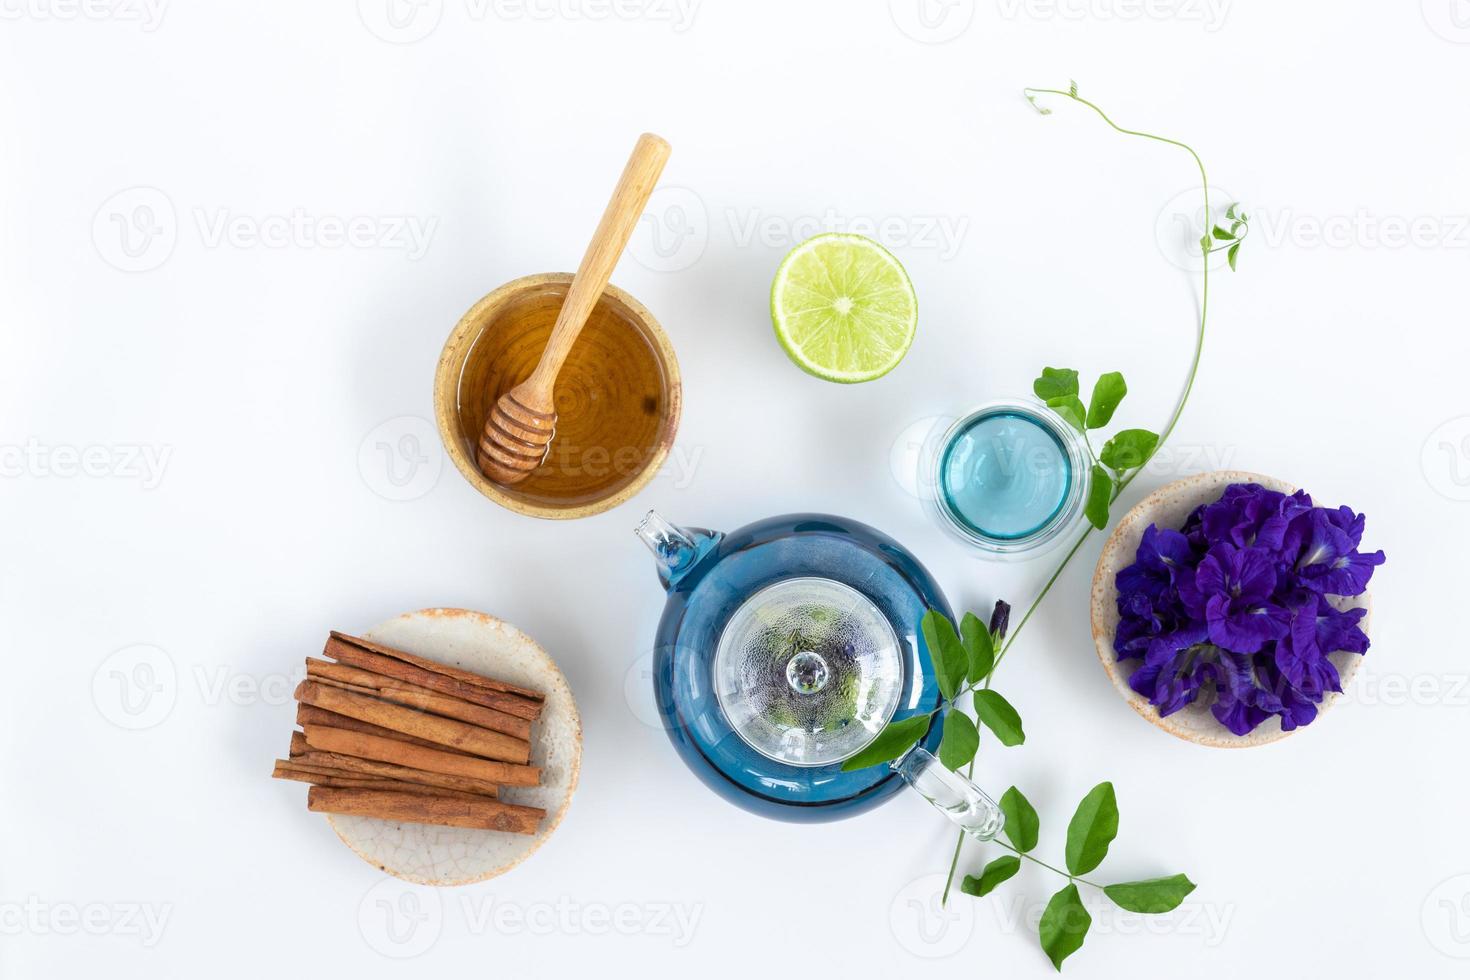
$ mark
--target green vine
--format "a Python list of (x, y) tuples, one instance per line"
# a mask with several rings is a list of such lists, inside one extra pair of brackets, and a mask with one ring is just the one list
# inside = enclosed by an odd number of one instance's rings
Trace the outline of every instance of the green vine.
[[(936, 712), (946, 712), (938, 757), (952, 771), (964, 766), (972, 776), (980, 729), (958, 706), (960, 697), (971, 697), (977, 719), (1007, 746), (1022, 744), (1025, 736), (1019, 712), (990, 687), (995, 670), (1093, 531), (1107, 528), (1113, 504), (1172, 435), (1191, 396), (1202, 357), (1210, 300), (1210, 255), (1225, 250), (1230, 269), (1236, 270), (1241, 245), (1249, 231), (1249, 217), (1234, 203), (1225, 212), (1228, 228), (1212, 221), (1208, 175), (1198, 152), (1182, 141), (1119, 126), (1096, 104), (1080, 96), (1075, 81), (1068, 89), (1026, 88), (1025, 97), (1044, 116), (1053, 111), (1037, 102), (1039, 96), (1058, 96), (1089, 108), (1116, 132), (1176, 147), (1188, 153), (1199, 171), (1208, 230), (1199, 242), (1204, 267), (1195, 345), (1186, 381), (1171, 416), (1159, 435), (1141, 428), (1119, 431), (1095, 453), (1088, 432), (1106, 427), (1128, 389), (1120, 372), (1100, 376), (1085, 407), (1081, 401), (1077, 371), (1047, 367), (1032, 385), (1036, 395), (1081, 433), (1092, 463), (1091, 489), (1085, 510), (1088, 523), (1011, 631), (984, 628), (973, 614), (967, 614), (958, 628), (932, 610), (920, 625), (935, 668), (942, 701), (931, 713), (889, 724), (867, 748), (844, 765), (849, 770), (895, 760), (926, 735)], [(1037, 814), (1014, 786), (1001, 800), (1012, 845), (995, 841), (1015, 853), (992, 861), (978, 877), (965, 877), (964, 892), (982, 896), (1015, 873), (1023, 857), (1068, 878), (1067, 886), (1052, 899), (1041, 922), (1041, 943), (1056, 967), (1082, 944), (1090, 919), (1077, 896), (1076, 882), (1101, 888), (1116, 904), (1134, 911), (1159, 912), (1174, 908), (1194, 886), (1184, 876), (1100, 887), (1080, 877), (1107, 853), (1105, 841), (1099, 854), (1074, 853), (1079, 841), (1111, 821), (1111, 834), (1116, 832), (1116, 805), (1110, 784), (1103, 783), (1084, 800), (1068, 831), (1068, 871), (1064, 872), (1026, 853), (1036, 844)], [(959, 833), (941, 900), (947, 904), (965, 836)]]

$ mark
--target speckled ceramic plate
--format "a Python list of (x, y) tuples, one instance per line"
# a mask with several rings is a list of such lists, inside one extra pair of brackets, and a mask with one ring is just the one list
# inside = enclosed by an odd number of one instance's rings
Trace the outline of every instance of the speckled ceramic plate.
[(579, 714), (567, 681), (552, 659), (535, 641), (509, 624), (486, 614), (458, 609), (431, 609), (405, 614), (368, 630), (364, 637), (392, 647), (546, 693), (546, 707), (531, 731), (531, 762), (543, 768), (543, 785), (501, 789), (501, 798), (507, 802), (544, 808), (548, 813), (535, 836), (330, 814), (327, 818), (340, 838), (364, 860), (389, 874), (416, 883), (432, 885), (462, 885), (486, 880), (511, 870), (537, 850), (557, 828), (567, 810), (578, 781), (582, 740)]
[[(1228, 748), (1247, 747), (1275, 742), (1293, 733), (1283, 731), (1277, 718), (1267, 720), (1246, 736), (1237, 736), (1216, 720), (1209, 709), (1213, 699), (1203, 700), (1162, 718), (1155, 707), (1129, 686), (1128, 680), (1137, 661), (1118, 662), (1111, 646), (1120, 617), (1116, 607), (1117, 592), (1115, 582), (1118, 571), (1133, 563), (1144, 531), (1151, 524), (1178, 529), (1197, 506), (1216, 500), (1226, 487), (1235, 483), (1254, 483), (1289, 494), (1298, 488), (1277, 479), (1244, 471), (1219, 471), (1187, 477), (1169, 484), (1147, 497), (1122, 518), (1104, 547), (1093, 581), (1091, 599), (1091, 624), (1097, 653), (1116, 690), (1140, 715), (1172, 735), (1204, 746)], [(1349, 688), (1363, 657), (1349, 652), (1336, 652), (1329, 656), (1340, 675), (1344, 692)], [(1360, 626), (1367, 633), (1371, 611), (1370, 595), (1366, 593), (1358, 597), (1333, 600), (1338, 609), (1361, 607), (1369, 609)], [(1329, 692), (1319, 707), (1319, 715), (1346, 696)]]

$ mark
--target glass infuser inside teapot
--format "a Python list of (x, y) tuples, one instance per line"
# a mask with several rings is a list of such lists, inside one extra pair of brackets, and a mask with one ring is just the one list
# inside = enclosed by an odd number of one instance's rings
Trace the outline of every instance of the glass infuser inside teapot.
[[(805, 514), (765, 519), (728, 534), (674, 526), (651, 511), (635, 530), (655, 555), (668, 599), (658, 632), (653, 669), (656, 698), (667, 732), (686, 763), (709, 786), (741, 807), (778, 819), (812, 821), (850, 816), (879, 804), (907, 782), (970, 834), (986, 840), (1000, 831), (1003, 819), (994, 802), (965, 777), (944, 768), (932, 754), (941, 739), (940, 693), (930, 657), (917, 625), (929, 608), (954, 618), (936, 583), (923, 566), (896, 541), (861, 523), (829, 515)], [(896, 762), (844, 772), (841, 764), (866, 748), (890, 722), (933, 713), (934, 722), (919, 744)]]

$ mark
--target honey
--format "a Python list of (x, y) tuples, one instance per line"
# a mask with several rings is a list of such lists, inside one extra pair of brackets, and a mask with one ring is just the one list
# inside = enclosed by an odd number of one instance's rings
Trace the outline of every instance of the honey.
[[(638, 478), (671, 439), (679, 408), (669, 402), (678, 395), (644, 323), (609, 291), (599, 300), (559, 374), (555, 390), (556, 432), (544, 464), (523, 482), (503, 489), (504, 495), (551, 508), (573, 507), (606, 499)], [(484, 323), (467, 354), (458, 387), (458, 425), (462, 439), (473, 447), (496, 400), (530, 375), (546, 345), (567, 288), (554, 282), (519, 292), (497, 308)]]

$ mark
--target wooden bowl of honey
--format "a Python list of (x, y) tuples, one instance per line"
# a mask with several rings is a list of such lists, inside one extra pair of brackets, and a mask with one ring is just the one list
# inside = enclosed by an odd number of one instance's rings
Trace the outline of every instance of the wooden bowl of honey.
[(553, 273), (528, 276), (503, 285), (476, 303), (453, 328), (435, 371), (434, 402), (440, 437), (457, 468), (484, 496), (517, 513), (548, 519), (574, 519), (602, 513), (632, 498), (657, 474), (673, 443), (682, 407), (681, 381), (674, 351), (660, 325), (642, 304), (615, 285), (606, 287), (560, 373), (555, 387), (556, 432), (544, 462), (529, 478), (511, 487), (500, 486), (482, 475), (475, 461), (476, 447), (486, 420), (497, 399), (527, 377), (540, 359), (572, 279), (572, 274)]

